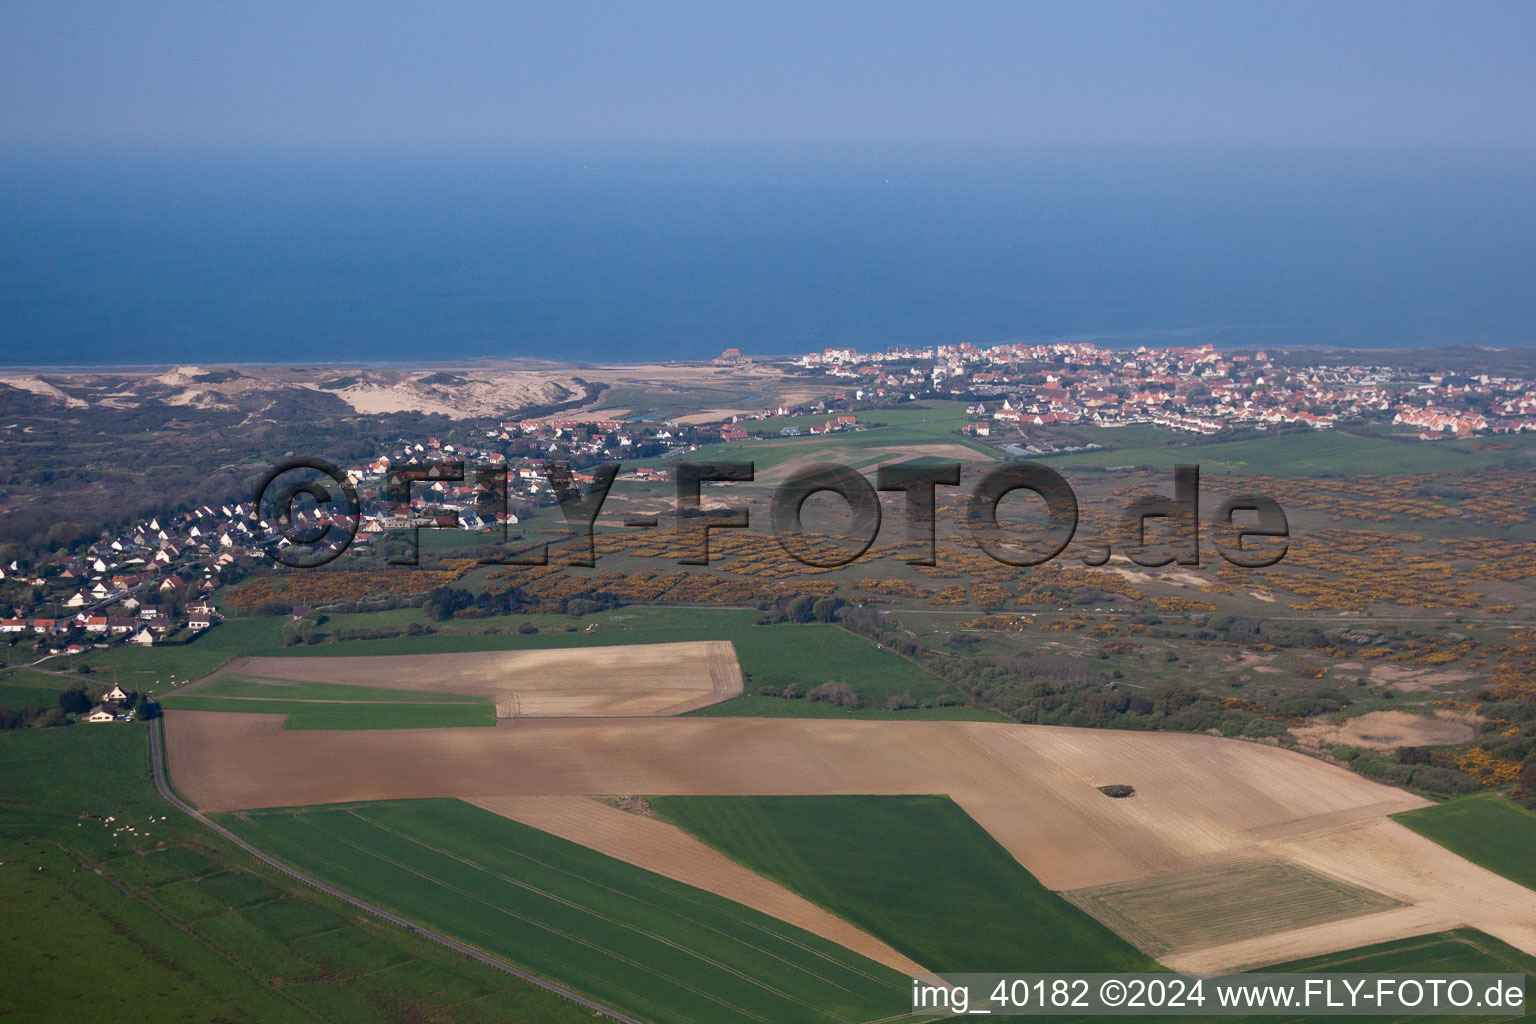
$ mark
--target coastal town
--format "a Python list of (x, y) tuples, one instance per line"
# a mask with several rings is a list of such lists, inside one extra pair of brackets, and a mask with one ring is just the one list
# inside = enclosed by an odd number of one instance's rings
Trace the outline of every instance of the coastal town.
[(249, 565), (259, 553), (248, 538), (252, 535), (243, 507), (199, 508), (174, 517), (155, 518), (124, 531), (107, 530), (99, 541), (78, 552), (56, 551), (30, 565), (14, 560), (0, 567), (0, 585), (10, 598), (11, 613), (0, 620), (0, 642), (11, 643), (34, 637), (42, 654), (72, 654), (112, 642), (148, 647), (165, 641), (183, 641), (214, 626), (220, 620), (212, 596), (240, 560)]
[[(884, 410), (930, 402), (954, 403), (953, 434), (997, 448), (1000, 454), (1036, 458), (1099, 445), (1116, 427), (1139, 424), (1176, 433), (1212, 436), (1344, 428), (1382, 431), (1410, 443), (1536, 430), (1536, 379), (1444, 370), (1418, 374), (1387, 366), (1310, 366), (1281, 363), (1262, 351), (1229, 354), (1211, 347), (1115, 349), (1079, 341), (1037, 345), (948, 345), (867, 353), (840, 347), (777, 362), (813, 399), (709, 417), (656, 418), (601, 412), (464, 420), (442, 435), (407, 441), (339, 468), (361, 495), (358, 516), (301, 507), (295, 516), (299, 527), (342, 527), (358, 547), (409, 526), (479, 531), (511, 526), (558, 502), (557, 486), (589, 486), (595, 465), (620, 462), (623, 480), (666, 484), (674, 461), (703, 449), (805, 438), (879, 427)], [(217, 590), (270, 562), (268, 544), (288, 544), (249, 501), (182, 508), (102, 530), (94, 540), (37, 551), (0, 565), (0, 643), (31, 642), (41, 654), (81, 652), (91, 645), (181, 643), (218, 624)], [(407, 506), (388, 497), (392, 467), (421, 465)], [(505, 500), (487, 500), (484, 470), (505, 472)], [(714, 365), (739, 367), (747, 358), (728, 349)], [(557, 463), (568, 479), (550, 478)], [(459, 474), (442, 468), (463, 462)]]
[(1213, 347), (1112, 349), (1088, 343), (1061, 343), (1034, 345), (1008, 344), (983, 348), (968, 344), (862, 353), (850, 348), (829, 348), (799, 357), (794, 364), (852, 389), (855, 400), (939, 394), (976, 397), (971, 433), (985, 437), (999, 429), (1057, 424), (1119, 425), (1140, 423), (1206, 435), (1243, 426), (1299, 425), (1324, 430), (1345, 423), (1378, 422), (1418, 429), (1423, 440), (1536, 430), (1536, 380), (1518, 377), (1458, 374), (1453, 368), (1416, 377), (1385, 366), (1280, 366), (1262, 350), (1247, 354), (1224, 354)]

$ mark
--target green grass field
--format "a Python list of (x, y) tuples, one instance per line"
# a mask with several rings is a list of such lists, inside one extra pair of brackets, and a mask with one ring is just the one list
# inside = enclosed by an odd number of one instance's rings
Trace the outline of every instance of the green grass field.
[(1495, 793), (1479, 793), (1436, 805), (1394, 815), (1396, 820), (1464, 858), (1536, 891), (1536, 814)]
[[(887, 698), (908, 692), (921, 703), (945, 696), (959, 700), (959, 693), (941, 678), (867, 639), (828, 624), (752, 625), (754, 612), (734, 609), (663, 608), (641, 607), (620, 609), (581, 618), (581, 623), (597, 623), (595, 633), (562, 631), (573, 620), (559, 616), (518, 616), (467, 621), (478, 630), (493, 622), (508, 631), (495, 634), (448, 632), (425, 636), (345, 641), (314, 646), (283, 646), (280, 639), (281, 619), (235, 619), (218, 627), (239, 627), (226, 636), (246, 644), (240, 654), (287, 657), (419, 654), (471, 651), (570, 648), (708, 640), (732, 641), (746, 678), (745, 695), (704, 709), (698, 714), (779, 717), (933, 718), (1002, 721), (1003, 717), (987, 709), (957, 707), (887, 711)], [(865, 706), (852, 712), (808, 701), (756, 697), (758, 687), (797, 685), (802, 692), (827, 681), (845, 682), (860, 694)], [(262, 695), (226, 691), (222, 679), (192, 693), (231, 696)], [(535, 622), (542, 632), (521, 635), (512, 630), (523, 621)], [(391, 625), (415, 611), (375, 613)], [(162, 679), (170, 672), (168, 661), (159, 663)], [(130, 653), (163, 654), (154, 649)]]
[(56, 708), (58, 693), (75, 685), (92, 683), (87, 677), (72, 678), (41, 673), (24, 669), (9, 669), (0, 673), (0, 707), (9, 707), (17, 710), (31, 707)]
[(459, 801), (414, 800), (220, 815), (221, 823), (267, 850), (324, 879), (646, 1020), (661, 1022), (777, 1022), (872, 1020), (897, 1015), (906, 1008), (906, 978), (841, 947), (742, 906), (637, 868)]
[(1264, 969), (1268, 972), (1336, 971), (1366, 973), (1461, 972), (1536, 972), (1536, 959), (1502, 941), (1475, 929), (1464, 928), (1377, 944), (1272, 966)]
[[(1460, 471), (1501, 464), (1509, 452), (1481, 450), (1475, 442), (1448, 441), (1432, 444), (1357, 436), (1334, 430), (1289, 434), (1244, 440), (1192, 444), (1167, 432), (1134, 426), (1091, 430), (1092, 439), (1106, 449), (1051, 457), (1048, 461), (1055, 469), (1071, 466), (1152, 466), (1161, 468), (1192, 462), (1208, 472), (1236, 472), (1280, 476), (1316, 476), (1366, 473), (1376, 475), (1406, 475)], [(1527, 448), (1530, 442), (1511, 442)]]
[[(1465, 928), (1387, 942), (1267, 967), (1264, 972), (1321, 972), (1401, 974), (1435, 977), (1449, 973), (1526, 973), (1528, 996), (1531, 990), (1531, 976), (1536, 970), (1536, 959), (1497, 939), (1475, 929)], [(1502, 1014), (1490, 1013), (1474, 1017), (1449, 1017), (1416, 1015), (1330, 1016), (1329, 1021), (1387, 1024), (1428, 1024), (1439, 1021), (1515, 1021), (1531, 1019), (1529, 1011)], [(1243, 1020), (1255, 1024), (1290, 1024), (1311, 1018), (1291, 1016), (1279, 1017), (1215, 1017), (1213, 1021)]]
[(220, 697), (257, 698), (280, 700), (327, 700), (376, 703), (474, 704), (486, 702), (484, 697), (438, 692), (388, 689), (359, 685), (264, 679), (234, 674), (220, 676), (191, 692), (202, 697)]
[(552, 1024), (592, 1021), (592, 1012), (394, 927), (357, 916), (356, 909), (296, 884), (246, 855), (161, 801), (148, 776), (148, 728), (138, 724), (70, 727), (0, 734), (0, 975), (0, 1020), (43, 1024), (74, 1021), (225, 1021), (231, 1024), (315, 1024), (340, 1021), (375, 1024), (433, 1020), (480, 1024), (513, 1020)]
[(293, 730), (379, 730), (433, 728), (488, 727), (495, 725), (495, 706), (491, 703), (407, 704), (392, 702), (307, 703), (299, 700), (252, 700), (207, 696), (192, 694), (168, 696), (161, 703), (165, 709), (175, 709), (288, 715), (283, 728)]
[[(872, 452), (866, 460), (854, 454), (864, 449), (896, 449), (943, 445), (957, 446), (969, 452), (968, 462), (995, 461), (1003, 456), (998, 450), (960, 433), (960, 429), (975, 419), (966, 415), (964, 401), (929, 401), (917, 406), (862, 411), (857, 414), (860, 429), (839, 431), (828, 435), (780, 437), (779, 430), (791, 426), (807, 431), (841, 415), (834, 413), (769, 419), (744, 424), (754, 440), (709, 446), (705, 451), (711, 461), (753, 461), (759, 474), (790, 461), (825, 453), (828, 459), (853, 468), (864, 468), (878, 461), (893, 461), (891, 452)], [(634, 465), (662, 466), (672, 463), (670, 459), (637, 460)]]
[(1011, 855), (946, 796), (833, 796), (825, 797), (660, 797), (650, 801), (658, 813), (740, 862), (861, 927), (932, 970), (957, 972), (1153, 970), (1155, 963), (1097, 921), (1041, 885)]
[(285, 617), (227, 619), (186, 644), (164, 644), (146, 648), (117, 645), (107, 649), (91, 652), (79, 659), (93, 668), (93, 680), (99, 682), (115, 681), (127, 688), (165, 693), (173, 681), (181, 683), (209, 674), (236, 656), (257, 653), (273, 653), (282, 650), (281, 631)]

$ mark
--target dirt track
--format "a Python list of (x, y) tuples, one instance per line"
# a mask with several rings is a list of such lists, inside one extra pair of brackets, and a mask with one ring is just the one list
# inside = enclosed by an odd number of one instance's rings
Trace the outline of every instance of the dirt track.
[[(1178, 950), (1163, 959), (1172, 966), (1227, 970), (1469, 923), (1536, 954), (1536, 894), (1484, 871), (1385, 819), (1386, 814), (1422, 805), (1421, 799), (1300, 755), (1267, 746), (1202, 736), (972, 723), (735, 719), (526, 719), (499, 722), (494, 729), (369, 732), (288, 732), (277, 716), (177, 711), (168, 714), (171, 764), (177, 786), (205, 810), (451, 795), (475, 801), (512, 797), (611, 794), (716, 794), (947, 793), (1048, 887), (1070, 890), (1255, 856), (1276, 856), (1391, 896), (1410, 906), (1203, 950)], [(1094, 787), (1110, 782), (1135, 785), (1134, 799), (1110, 800)]]
[(206, 680), (211, 681), (231, 674), (277, 684), (304, 681), (487, 696), (495, 698), (499, 717), (614, 717), (679, 715), (741, 694), (744, 680), (731, 643), (708, 641), (603, 647), (413, 655), (345, 657), (257, 657), (237, 659)]

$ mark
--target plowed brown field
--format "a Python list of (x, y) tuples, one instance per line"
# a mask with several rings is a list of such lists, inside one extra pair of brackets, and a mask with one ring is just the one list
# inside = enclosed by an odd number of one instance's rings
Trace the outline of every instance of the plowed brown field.
[[(486, 729), (349, 732), (285, 732), (277, 716), (176, 711), (167, 714), (170, 760), (176, 784), (194, 803), (211, 810), (450, 795), (478, 802), (508, 797), (613, 794), (948, 794), (1048, 887), (1067, 891), (1254, 858), (1276, 858), (1387, 896), (1406, 906), (1297, 929), (1277, 920), (1275, 932), (1203, 949), (1176, 949), (1162, 959), (1171, 966), (1201, 970), (1236, 969), (1469, 923), (1536, 954), (1536, 894), (1475, 866), (1386, 819), (1384, 815), (1424, 804), (1419, 798), (1299, 754), (1263, 745), (1203, 736), (976, 723), (738, 719), (517, 719)], [(1136, 796), (1111, 800), (1094, 788), (1105, 783), (1131, 783)]]
[(583, 648), (355, 657), (257, 657), (237, 659), (196, 685), (201, 686), (230, 674), (274, 684), (306, 682), (335, 683), (390, 689), (424, 690), (492, 697), (497, 703), (499, 717), (614, 717), (679, 715), (741, 694), (744, 680), (731, 643), (709, 641)]

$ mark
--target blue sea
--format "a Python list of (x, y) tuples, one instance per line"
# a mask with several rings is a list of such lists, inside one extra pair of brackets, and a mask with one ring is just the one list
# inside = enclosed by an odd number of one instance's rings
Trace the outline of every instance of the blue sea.
[(1072, 338), (1112, 344), (1337, 345), (1372, 347), (1536, 343), (1536, 155), (1429, 150), (1087, 150), (946, 152), (610, 153), (596, 151), (497, 157), (8, 155), (0, 159), (0, 365), (397, 362), (523, 357), (600, 362), (705, 358), (729, 346), (765, 356), (824, 348)]

